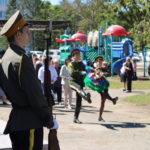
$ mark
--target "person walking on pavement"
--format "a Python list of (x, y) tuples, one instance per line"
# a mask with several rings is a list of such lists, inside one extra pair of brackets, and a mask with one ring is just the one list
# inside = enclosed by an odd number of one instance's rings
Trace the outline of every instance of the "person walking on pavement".
[[(51, 76), (51, 88), (53, 92), (54, 88), (54, 83), (57, 79), (58, 75), (56, 70), (54, 66), (53, 67), (53, 62), (51, 57), (49, 60), (49, 69)], [(45, 62), (45, 58), (43, 61), (43, 64), (40, 68), (38, 72), (38, 79), (40, 80), (42, 88), (44, 89), (44, 72), (45, 70), (44, 66)]]
[(69, 72), (71, 77), (70, 83), (70, 87), (76, 91), (76, 105), (74, 117), (74, 123), (82, 123), (79, 119), (80, 110), (81, 110), (82, 101), (82, 97), (87, 97), (83, 99), (86, 99), (90, 104), (91, 102), (91, 101), (89, 93), (86, 95), (87, 94), (83, 91), (84, 83), (84, 74), (86, 73), (85, 71), (85, 67), (82, 61), (80, 56), (80, 52), (79, 49), (75, 49), (73, 50), (72, 50), (71, 54), (73, 61), (69, 63), (68, 68), (69, 68)]
[(61, 81), (60, 72), (61, 66), (60, 68), (59, 60), (58, 59), (54, 59), (53, 64), (54, 62), (54, 68), (55, 68), (58, 75), (56, 81), (54, 83), (54, 92), (57, 96), (58, 105), (59, 104), (63, 103), (62, 102), (62, 88)]
[(129, 58), (128, 56), (126, 59), (125, 67), (124, 65), (125, 69), (125, 73), (127, 85), (127, 92), (126, 90), (127, 93), (132, 92), (132, 84), (133, 70), (133, 66), (131, 60), (130, 56)]
[(38, 72), (41, 66), (42, 68), (43, 64), (44, 66), (45, 56), (41, 56), (40, 59), (40, 61), (36, 64), (36, 68), (35, 69), (38, 77)]
[(52, 115), (50, 113), (49, 108), (45, 97), (43, 94), (39, 80), (37, 78), (35, 70), (32, 61), (32, 59), (28, 57), (25, 53), (24, 46), (28, 43), (30, 35), (28, 24), (24, 19), (19, 10), (14, 14), (13, 14), (3, 27), (0, 34), (6, 36), (7, 40), (8, 40), (9, 46), (0, 62), (0, 85), (4, 91), (7, 97), (10, 101), (12, 105), (12, 109), (5, 129), (4, 134), (9, 134), (11, 141), (13, 150), (28, 150), (32, 149), (37, 150), (42, 150), (43, 144), (43, 127), (53, 128), (54, 122)]
[(132, 80), (137, 80), (138, 79), (137, 76), (137, 62), (134, 58), (132, 61), (134, 62), (132, 63), (133, 69), (133, 73)]
[(72, 97), (72, 91), (69, 85), (69, 81), (71, 78), (68, 68), (68, 64), (71, 62), (69, 58), (67, 58), (66, 60), (65, 58), (65, 63), (61, 68), (60, 73), (60, 77), (62, 78), (61, 82), (64, 92), (64, 108), (66, 108), (71, 109)]

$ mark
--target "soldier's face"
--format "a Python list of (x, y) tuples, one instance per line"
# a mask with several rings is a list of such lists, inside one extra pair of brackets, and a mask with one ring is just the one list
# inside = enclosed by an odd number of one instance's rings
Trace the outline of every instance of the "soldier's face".
[(19, 43), (20, 46), (25, 46), (29, 41), (30, 34), (29, 30), (30, 29), (26, 26), (21, 29), (23, 30), (18, 31), (15, 36), (15, 40), (18, 44)]
[(22, 41), (25, 45), (26, 44), (29, 42), (30, 32), (28, 26), (25, 26), (22, 30)]

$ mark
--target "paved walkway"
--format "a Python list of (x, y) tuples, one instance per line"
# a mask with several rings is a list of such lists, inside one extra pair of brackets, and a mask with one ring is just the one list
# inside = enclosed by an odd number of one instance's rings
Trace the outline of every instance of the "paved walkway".
[[(150, 111), (149, 106), (138, 105), (122, 101), (122, 97), (131, 96), (137, 94), (146, 92), (150, 92), (150, 90), (135, 90), (131, 93), (126, 93), (122, 92), (122, 89), (110, 89), (111, 95), (115, 96), (119, 96), (119, 100), (117, 105), (113, 105), (109, 100), (106, 103), (105, 111), (103, 116), (106, 122), (99, 122), (98, 117), (100, 101), (100, 97), (97, 92), (92, 92), (92, 97), (93, 103), (89, 104), (83, 101), (83, 108), (80, 115), (80, 119), (84, 124), (75, 124), (71, 121), (73, 121), (74, 110), (66, 110), (61, 106), (56, 105), (54, 112), (56, 113), (58, 122), (60, 127), (58, 131), (58, 136), (60, 144), (61, 150), (149, 150), (150, 132), (150, 116), (149, 118)], [(10, 108), (0, 107), (0, 120), (7, 121), (10, 110)], [(44, 139), (47, 141), (48, 130), (45, 128), (45, 135)], [(0, 129), (2, 125), (0, 121)], [(75, 101), (73, 98), (73, 105)], [(1, 142), (0, 145), (1, 147)]]

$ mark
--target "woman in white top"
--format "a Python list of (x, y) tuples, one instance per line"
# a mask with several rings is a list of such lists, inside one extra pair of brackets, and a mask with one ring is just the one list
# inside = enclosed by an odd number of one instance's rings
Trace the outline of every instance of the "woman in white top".
[[(65, 64), (61, 67), (60, 74), (61, 79), (62, 77), (61, 83), (64, 90), (64, 98), (65, 96), (64, 103), (64, 107), (67, 108), (67, 106), (70, 110), (71, 109), (72, 95), (72, 91), (70, 87), (69, 86), (69, 81), (71, 77), (68, 70), (68, 64), (70, 61), (71, 60), (67, 58), (65, 61)], [(67, 101), (67, 97), (69, 100), (70, 101)]]
[(124, 84), (124, 88), (123, 91), (126, 91), (127, 87), (126, 81), (125, 68), (125, 64), (127, 63), (123, 63), (123, 64), (120, 70), (120, 74), (121, 82), (125, 83)]
[[(53, 85), (55, 81), (56, 81), (58, 76), (57, 72), (55, 68), (52, 64), (52, 60), (50, 60), (49, 64), (49, 68), (51, 75), (51, 82), (52, 88), (53, 90)], [(43, 88), (44, 85), (44, 73), (45, 69), (44, 66), (45, 65), (41, 66), (38, 72), (38, 78), (41, 82)]]

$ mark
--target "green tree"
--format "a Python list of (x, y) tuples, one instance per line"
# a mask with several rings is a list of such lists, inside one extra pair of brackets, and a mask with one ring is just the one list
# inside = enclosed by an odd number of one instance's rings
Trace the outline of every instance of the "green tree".
[(40, 9), (42, 9), (43, 5), (44, 1), (43, 3), (41, 0), (22, 0), (20, 1), (17, 2), (17, 7), (20, 11), (21, 9), (22, 14), (25, 16), (26, 16), (27, 19), (33, 19), (35, 20), (39, 17), (40, 13)]
[(116, 5), (118, 20), (118, 22), (122, 23), (124, 26), (125, 27), (132, 33), (131, 36), (134, 42), (134, 47), (141, 50), (149, 43), (150, 39), (149, 28), (150, 22), (149, 17), (150, 19), (150, 2), (147, 0), (116, 0), (114, 4)]
[(8, 47), (6, 38), (1, 36), (0, 39), (0, 50), (6, 50), (7, 48)]
[(6, 18), (9, 18), (17, 9), (17, 4), (16, 0), (9, 0), (8, 3), (6, 13)]

